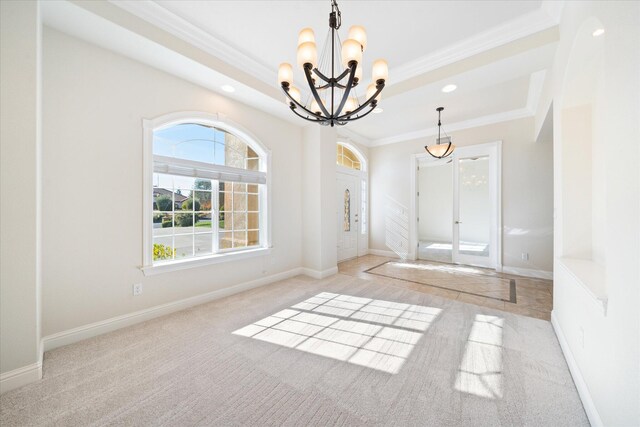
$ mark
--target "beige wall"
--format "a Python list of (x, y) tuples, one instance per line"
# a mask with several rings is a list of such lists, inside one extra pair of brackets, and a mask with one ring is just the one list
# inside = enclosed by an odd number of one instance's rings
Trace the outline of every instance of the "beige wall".
[(1, 198), (0, 229), (0, 373), (4, 374), (17, 368), (30, 367), (20, 378), (3, 378), (0, 384), (1, 391), (19, 385), (20, 381), (32, 381), (40, 377), (39, 368), (31, 366), (39, 363), (40, 315), (39, 311), (40, 291), (40, 247), (38, 239), (40, 232), (40, 193), (39, 159), (41, 146), (40, 129), (39, 79), (41, 39), (38, 6), (36, 2), (2, 2), (0, 4), (1, 29), (0, 84), (0, 146)]
[[(269, 115), (134, 61), (45, 27), (43, 61), (43, 254), (43, 332), (45, 336), (139, 310), (224, 288), (258, 278), (301, 267), (301, 164), (290, 159), (301, 159), (301, 132), (299, 128)], [(272, 151), (272, 254), (267, 256), (145, 277), (138, 267), (142, 265), (142, 119), (186, 110), (220, 113), (249, 130)], [(143, 282), (144, 294), (138, 297), (132, 297), (132, 284)]]
[[(553, 165), (551, 141), (534, 142), (534, 118), (527, 118), (450, 133), (456, 146), (464, 146), (502, 140), (502, 194), (503, 266), (546, 271), (551, 271), (553, 264)], [(386, 223), (385, 216), (390, 210), (400, 216), (407, 215), (410, 205), (410, 158), (412, 154), (423, 153), (426, 140), (422, 139), (377, 147), (369, 149), (371, 165), (371, 226), (370, 249), (389, 250), (386, 245)], [(523, 252), (529, 253), (529, 260), (525, 261), (520, 258)]]
[[(545, 92), (548, 99), (543, 105), (553, 102), (555, 144), (555, 250), (553, 322), (592, 425), (621, 426), (640, 426), (640, 168), (640, 2), (565, 2), (560, 28), (560, 39)], [(595, 66), (585, 67), (582, 61), (590, 50), (600, 50), (602, 68), (600, 76), (591, 74)], [(576, 132), (575, 106), (590, 109), (591, 119), (581, 118), (582, 132)], [(594, 38), (591, 33), (597, 28), (605, 29), (605, 35)], [(585, 78), (596, 77), (589, 85), (574, 86), (576, 82), (584, 82)], [(576, 211), (575, 203), (584, 208)], [(585, 235), (579, 239), (580, 228)]]

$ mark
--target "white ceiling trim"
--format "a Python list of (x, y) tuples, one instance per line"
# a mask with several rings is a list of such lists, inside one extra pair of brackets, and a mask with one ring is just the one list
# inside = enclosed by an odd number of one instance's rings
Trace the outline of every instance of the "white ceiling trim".
[(393, 68), (389, 72), (391, 84), (412, 78), (492, 49), (556, 26), (557, 21), (542, 10), (536, 10), (470, 38), (454, 44), (433, 53)]
[(273, 86), (277, 80), (277, 71), (242, 53), (210, 34), (206, 32), (151, 0), (109, 0), (109, 2), (177, 37), (237, 68), (241, 69), (251, 75)]
[[(446, 131), (451, 132), (494, 124), (533, 116), (532, 112), (526, 108), (513, 110), (494, 114), (458, 122), (452, 123), (446, 125)], [(432, 127), (385, 138), (378, 139), (371, 142), (370, 147), (374, 147), (408, 141), (432, 136), (437, 134), (438, 130), (437, 126)]]
[(546, 70), (541, 70), (531, 74), (529, 82), (529, 86), (527, 100), (526, 108), (534, 115), (537, 111), (537, 110), (544, 84), (546, 74)]

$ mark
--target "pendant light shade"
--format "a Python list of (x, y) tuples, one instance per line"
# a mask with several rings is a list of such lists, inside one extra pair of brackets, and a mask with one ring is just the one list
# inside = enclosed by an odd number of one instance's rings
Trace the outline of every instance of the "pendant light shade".
[(352, 39), (348, 39), (343, 42), (342, 47), (342, 56), (343, 66), (348, 69), (349, 63), (353, 61), (357, 62), (359, 64), (362, 60), (362, 53), (361, 46), (358, 41)]
[(439, 107), (435, 110), (438, 112), (438, 135), (435, 144), (424, 146), (425, 150), (433, 157), (439, 159), (444, 158), (452, 154), (455, 149), (455, 145), (453, 145), (449, 136), (441, 137), (441, 113), (444, 109), (444, 107)]
[(304, 68), (305, 64), (311, 64), (312, 68), (316, 67), (317, 61), (317, 52), (316, 43), (310, 41), (304, 42), (298, 46), (297, 55), (297, 65)]
[(355, 25), (350, 28), (348, 34), (348, 39), (352, 39), (357, 41), (361, 46), (362, 53), (366, 48), (367, 40), (365, 28), (363, 26)]
[(300, 31), (298, 38), (298, 46), (306, 42), (310, 42), (315, 43), (315, 35), (313, 29), (309, 28), (304, 28), (304, 29)]
[(283, 63), (279, 65), (278, 74), (278, 82), (287, 86), (291, 85), (293, 81), (293, 69), (290, 63)]
[(376, 84), (379, 80), (388, 81), (388, 66), (387, 62), (383, 59), (378, 59), (373, 63), (372, 72), (372, 81)]

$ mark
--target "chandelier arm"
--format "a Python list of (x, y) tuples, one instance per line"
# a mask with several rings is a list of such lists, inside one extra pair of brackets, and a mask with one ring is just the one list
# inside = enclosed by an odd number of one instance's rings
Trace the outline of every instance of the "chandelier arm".
[[(384, 82), (377, 84), (377, 89), (375, 93), (363, 104), (355, 110), (349, 114), (343, 116), (337, 117), (338, 120), (342, 120), (347, 117), (352, 116), (356, 114), (374, 102), (376, 97), (378, 96), (383, 89), (385, 84)], [(377, 105), (377, 100), (376, 103)]]
[[(311, 76), (311, 69), (304, 66), (304, 71), (308, 84), (315, 99), (319, 107), (326, 117), (331, 117), (326, 108), (321, 100), (319, 95), (315, 87), (315, 85)], [(307, 109), (303, 107), (305, 110)]]
[[(290, 109), (299, 117), (305, 120), (310, 121), (316, 123), (321, 123), (326, 122), (326, 119), (322, 118), (323, 119), (315, 118), (310, 118), (303, 115), (297, 112), (295, 107), (290, 106)], [(309, 111), (305, 109), (306, 113), (307, 112)], [(314, 117), (316, 117), (315, 114)]]
[(350, 90), (351, 90), (357, 66), (357, 62), (353, 60), (350, 64), (350, 71), (348, 82), (343, 94), (342, 99), (336, 110), (334, 114), (335, 117), (339, 117), (340, 113), (342, 110), (349, 96)]
[(322, 120), (323, 120), (327, 119), (325, 117), (316, 113), (312, 112), (293, 98), (285, 88), (283, 86), (283, 91), (284, 91), (286, 95), (291, 101), (293, 103), (298, 107), (300, 108), (312, 116)]
[(312, 71), (321, 79), (328, 83), (331, 83), (331, 79), (327, 77), (316, 67)]
[(344, 121), (344, 125), (348, 122), (356, 120), (364, 117), (372, 113), (376, 106), (377, 105), (373, 103), (369, 106), (371, 106), (370, 110), (369, 110), (362, 114), (357, 116), (358, 117), (351, 117), (351, 115), (350, 114), (347, 118), (341, 119), (343, 118), (337, 118), (340, 120)]
[(351, 68), (349, 67), (348, 67), (337, 77), (336, 78), (336, 83), (343, 79), (345, 77), (351, 72)]

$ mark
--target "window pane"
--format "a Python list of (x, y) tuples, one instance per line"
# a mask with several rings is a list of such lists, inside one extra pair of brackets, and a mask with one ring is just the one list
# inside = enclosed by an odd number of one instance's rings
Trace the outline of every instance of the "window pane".
[(165, 212), (154, 212), (153, 217), (153, 236), (171, 236), (173, 233), (173, 214)]
[(220, 232), (219, 235), (219, 248), (222, 249), (229, 249), (233, 247), (232, 242), (232, 233), (230, 232)]
[(193, 225), (194, 213), (190, 211), (183, 211), (175, 214), (175, 233), (178, 234), (193, 233)]
[(218, 216), (219, 218), (219, 229), (222, 230), (232, 230), (232, 213), (220, 212)]
[(247, 192), (250, 193), (258, 193), (258, 190), (259, 188), (257, 184), (248, 184), (247, 187)]
[(236, 211), (246, 211), (247, 209), (247, 194), (245, 193), (234, 192), (233, 201), (233, 210)]
[(259, 170), (259, 159), (247, 159), (247, 167), (245, 167), (249, 170)]
[(232, 203), (232, 193), (228, 192), (220, 192), (219, 195), (219, 211), (227, 211), (231, 212), (233, 210)]
[(250, 211), (258, 211), (259, 209), (259, 196), (256, 194), (249, 194), (247, 197), (247, 210)]
[(154, 132), (153, 146), (153, 154), (158, 155), (172, 157), (181, 159), (199, 161), (203, 162), (214, 163), (214, 146), (215, 132), (214, 128), (198, 124), (185, 123), (158, 130)]
[(153, 209), (160, 211), (173, 211), (174, 195), (172, 189), (158, 187), (153, 189)]
[(194, 210), (206, 211), (210, 211), (212, 208), (212, 193), (209, 191), (195, 191), (193, 196), (195, 201), (196, 206)]
[(195, 235), (195, 255), (198, 256), (209, 255), (213, 253), (213, 240), (212, 242), (213, 235), (211, 232), (206, 234), (199, 234)]
[(204, 212), (195, 212), (195, 233), (211, 232), (212, 228), (212, 211), (208, 211)]
[(242, 247), (246, 247), (247, 245), (247, 232), (245, 231), (234, 231), (233, 235), (234, 239), (234, 248)]
[(248, 225), (247, 228), (250, 229), (258, 229), (259, 227), (259, 215), (256, 211), (255, 213), (248, 213), (247, 216)]
[(247, 236), (248, 241), (247, 242), (248, 246), (254, 246), (259, 245), (259, 231), (255, 230), (253, 231), (248, 231)]
[(247, 184), (243, 183), (239, 183), (235, 182), (237, 183), (233, 183), (233, 191), (236, 192), (246, 192), (247, 186)]
[(153, 261), (164, 261), (173, 259), (174, 250), (172, 243), (172, 237), (160, 237), (153, 239)]
[(245, 213), (235, 213), (234, 211), (233, 218), (233, 229), (236, 230), (242, 230), (247, 228), (247, 214)]
[(192, 257), (193, 255), (193, 240), (194, 236), (191, 234), (189, 235), (178, 235), (174, 236), (174, 241), (176, 253), (174, 258), (178, 259)]

